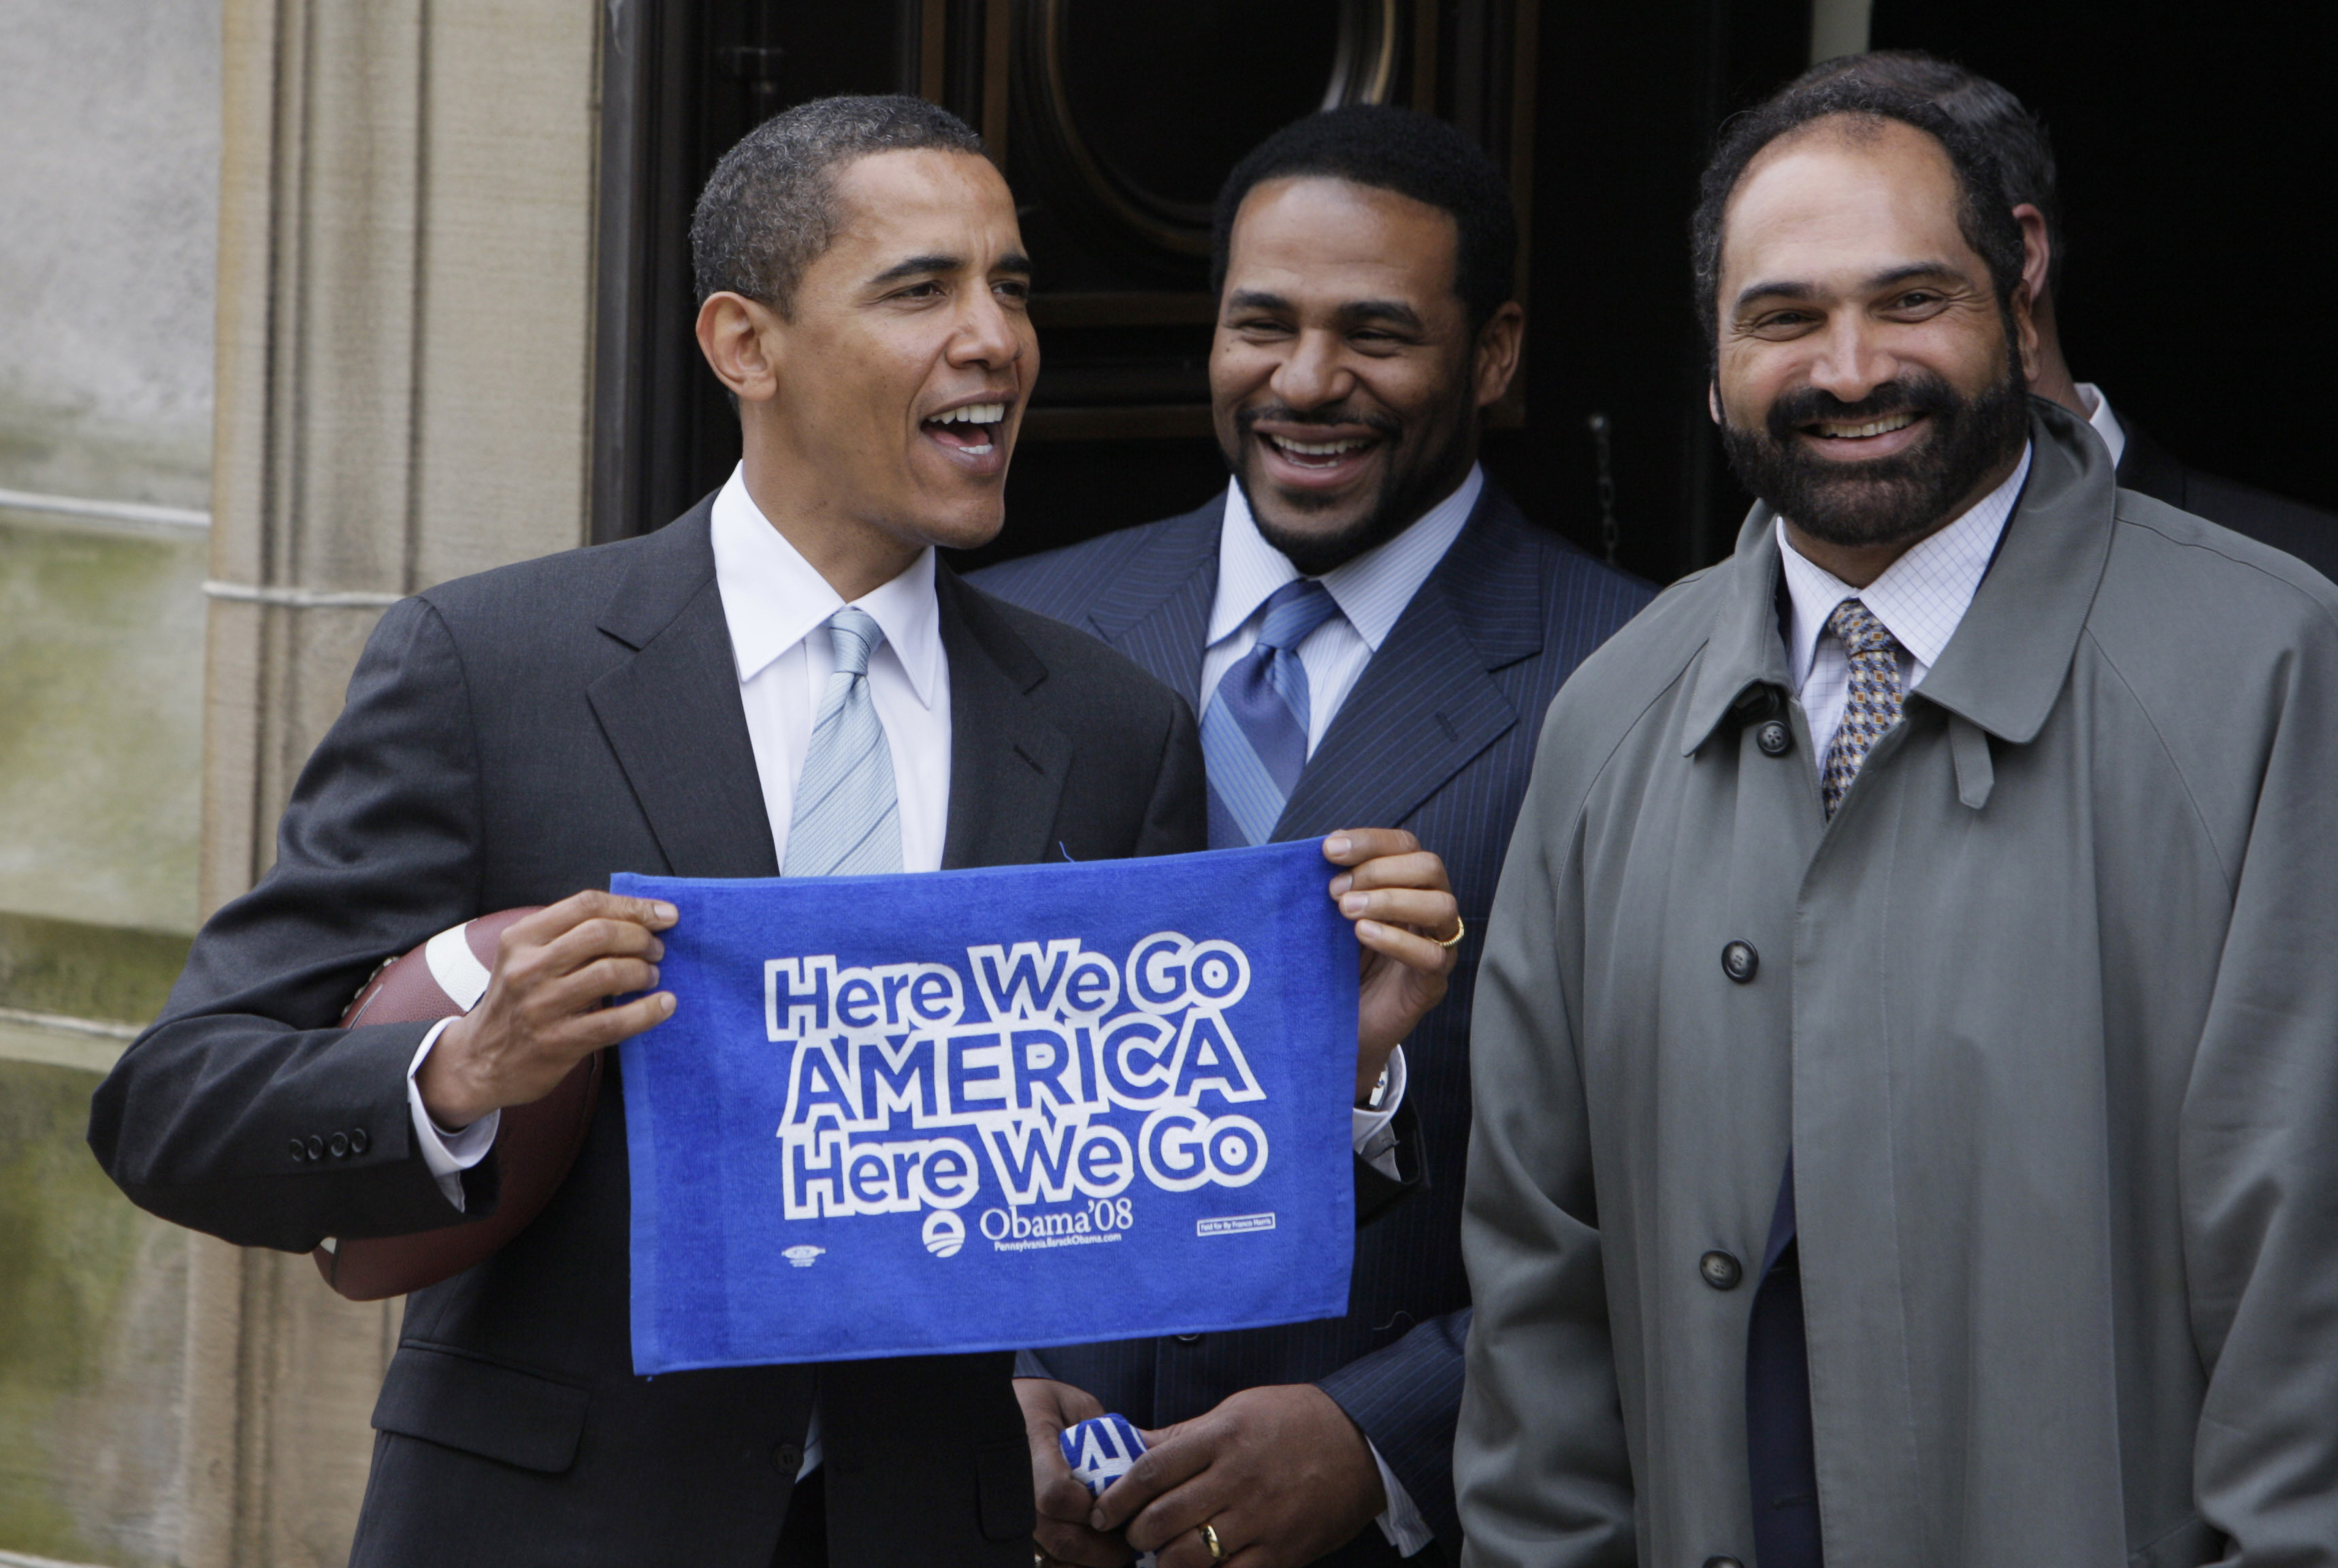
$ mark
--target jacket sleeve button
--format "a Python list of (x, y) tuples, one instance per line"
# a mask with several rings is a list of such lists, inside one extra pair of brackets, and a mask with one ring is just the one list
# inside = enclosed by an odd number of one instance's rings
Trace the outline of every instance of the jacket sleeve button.
[(305, 1140), (305, 1150), (307, 1157), (309, 1161), (320, 1160), (325, 1156), (326, 1147), (324, 1140), (320, 1135), (311, 1135)]
[(1699, 1263), (1700, 1273), (1705, 1283), (1716, 1290), (1727, 1291), (1735, 1288), (1742, 1280), (1743, 1271), (1740, 1261), (1726, 1250), (1714, 1250), (1702, 1254)]
[(1786, 755), (1793, 748), (1792, 730), (1783, 721), (1773, 720), (1764, 722), (1756, 728), (1755, 740), (1759, 750), (1766, 755), (1773, 758)]
[(349, 1144), (351, 1153), (360, 1155), (366, 1152), (369, 1145), (369, 1135), (364, 1128), (360, 1127), (350, 1131), (349, 1134)]
[(306, 1145), (303, 1140), (296, 1136), (290, 1140), (289, 1153), (295, 1161), (305, 1161), (308, 1157)]
[(345, 1158), (349, 1151), (349, 1142), (346, 1133), (338, 1132), (331, 1135), (328, 1145), (330, 1154), (336, 1158)]
[(801, 1466), (804, 1450), (797, 1444), (790, 1442), (779, 1445), (772, 1452), (773, 1466), (792, 1480)]
[(1722, 951), (1721, 960), (1724, 972), (1734, 983), (1744, 984), (1750, 982), (1755, 975), (1759, 963), (1758, 953), (1751, 944), (1740, 939), (1727, 943)]

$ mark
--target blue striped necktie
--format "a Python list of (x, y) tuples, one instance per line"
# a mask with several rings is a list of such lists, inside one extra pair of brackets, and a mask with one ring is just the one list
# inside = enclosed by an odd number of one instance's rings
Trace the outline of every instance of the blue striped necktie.
[(869, 691), (867, 673), (869, 659), (883, 641), (884, 632), (868, 612), (848, 604), (827, 621), (836, 664), (825, 688), (795, 793), (782, 874), (788, 877), (871, 874), (900, 871), (902, 863), (897, 793), (888, 740)]
[(1209, 843), (1213, 849), (1268, 842), (1307, 761), (1310, 724), (1309, 680), (1296, 647), (1340, 610), (1319, 581), (1303, 578), (1284, 585), (1268, 599), (1255, 645), (1222, 677), (1203, 720), (1202, 738), (1209, 782)]

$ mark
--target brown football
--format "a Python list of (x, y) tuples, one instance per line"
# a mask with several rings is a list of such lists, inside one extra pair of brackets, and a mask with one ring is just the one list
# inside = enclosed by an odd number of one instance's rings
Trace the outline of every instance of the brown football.
[[(452, 1277), (483, 1261), (503, 1247), (540, 1212), (565, 1180), (580, 1149), (597, 1103), (603, 1059), (598, 1052), (582, 1060), (544, 1100), (504, 1109), (494, 1145), (501, 1173), (496, 1210), (485, 1217), (404, 1236), (327, 1240), (311, 1254), (327, 1283), (348, 1299), (369, 1301), (402, 1295)], [(531, 906), (498, 911), (453, 928), (381, 966), (359, 992), (341, 1018), (342, 1025), (433, 1021), (467, 1013), (485, 992), (501, 931), (535, 910)]]

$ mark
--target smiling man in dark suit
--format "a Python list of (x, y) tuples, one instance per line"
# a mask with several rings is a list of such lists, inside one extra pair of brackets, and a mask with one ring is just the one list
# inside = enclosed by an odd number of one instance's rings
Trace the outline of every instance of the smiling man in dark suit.
[[(1358, 1087), (1359, 1234), (1350, 1313), (1333, 1323), (1030, 1353), (1019, 1363), (1042, 1517), (1038, 1543), (1056, 1560), (1101, 1566), (1156, 1547), (1164, 1568), (1198, 1568), (1222, 1554), (1265, 1568), (1325, 1559), (1361, 1565), (1459, 1547), (1449, 1465), (1469, 1300), (1457, 1240), (1469, 1113), (1469, 999), (1481, 925), (1526, 780), (1544, 707), (1577, 662), (1650, 598), (1649, 590), (1528, 524), (1476, 466), (1483, 410), (1504, 395), (1517, 366), (1524, 317), (1511, 292), (1517, 228), (1503, 179), (1484, 154), (1442, 122), (1398, 110), (1347, 109), (1309, 118), (1273, 136), (1235, 169), (1218, 201), (1215, 265), (1222, 299), (1211, 363), (1215, 427), (1234, 482), (1201, 510), (980, 573), (984, 588), (1091, 632), (1183, 693), (1203, 715), (1213, 846), (1311, 837), (1356, 821), (1389, 824), (1444, 860), (1467, 924), (1450, 1001)], [(1052, 1448), (1056, 1429), (1107, 1407), (1167, 1434), (1093, 1513)]]
[[(1203, 846), (1203, 765), (1190, 709), (1168, 689), (1085, 636), (968, 588), (936, 562), (933, 546), (982, 544), (1000, 527), (1002, 481), (1038, 357), (1024, 301), (1027, 270), (1007, 189), (966, 126), (915, 99), (823, 100), (771, 120), (723, 159), (696, 212), (701, 348), (740, 406), (745, 460), (720, 492), (647, 537), (508, 567), (427, 590), (388, 612), (358, 666), (345, 710), (300, 776), (269, 875), (209, 922), (163, 1014), (98, 1092), (90, 1140), (113, 1179), (155, 1213), (242, 1244), (307, 1251), (321, 1239), (420, 1232), (494, 1205), (499, 1109), (537, 1099), (578, 1060), (672, 1014), (656, 969), (672, 908), (597, 892), (618, 869), (716, 877), (908, 870), (1157, 854)], [(411, 1297), (377, 1411), (374, 1463), (352, 1560), (360, 1566), (688, 1563), (705, 1568), (1024, 1563), (1033, 1521), (1022, 1424), (1004, 1354), (633, 1376), (629, 1348), (625, 1122), (613, 1058), (609, 1086), (567, 1183), (532, 1225), (486, 1264)], [(478, 1008), (453, 1024), (335, 1027), (345, 1002), (381, 960), (485, 911), (545, 904), (508, 933)]]

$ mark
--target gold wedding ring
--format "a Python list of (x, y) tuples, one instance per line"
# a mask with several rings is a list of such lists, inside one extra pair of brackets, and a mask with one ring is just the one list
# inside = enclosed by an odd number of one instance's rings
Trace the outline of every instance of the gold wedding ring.
[(1198, 1529), (1213, 1563), (1225, 1561), (1226, 1555), (1213, 1524), (1203, 1522)]
[(1450, 937), (1435, 942), (1441, 948), (1450, 949), (1458, 946), (1466, 935), (1466, 924), (1457, 911), (1457, 929)]

